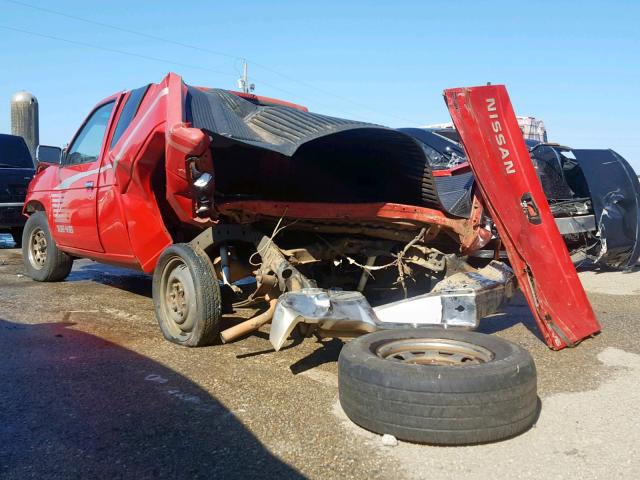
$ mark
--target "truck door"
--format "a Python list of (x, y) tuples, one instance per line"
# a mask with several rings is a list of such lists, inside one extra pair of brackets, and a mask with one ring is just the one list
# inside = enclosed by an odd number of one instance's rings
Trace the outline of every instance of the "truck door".
[(52, 226), (57, 243), (62, 245), (88, 251), (104, 252), (98, 235), (96, 194), (102, 154), (105, 148), (105, 139), (116, 101), (112, 99), (97, 107), (89, 116), (68, 147), (61, 166), (58, 170), (58, 184), (52, 193)]

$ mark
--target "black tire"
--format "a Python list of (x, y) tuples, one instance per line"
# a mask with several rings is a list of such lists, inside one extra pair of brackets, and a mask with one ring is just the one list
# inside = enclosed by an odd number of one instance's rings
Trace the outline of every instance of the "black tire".
[[(495, 441), (511, 437), (526, 430), (534, 424), (539, 412), (539, 403), (536, 392), (537, 384), (535, 364), (530, 354), (519, 346), (491, 335), (437, 328), (422, 328), (380, 331), (357, 338), (343, 347), (339, 359), (339, 397), (343, 410), (353, 422), (371, 431), (381, 434), (390, 434), (400, 439), (413, 442), (446, 445), (474, 444)], [(444, 362), (458, 357), (444, 355), (438, 358), (438, 363), (427, 364), (409, 363), (384, 357), (388, 353), (393, 358), (391, 347), (409, 349), (418, 347), (391, 341), (423, 339), (437, 351), (433, 344), (433, 339), (443, 339), (447, 344), (480, 347), (478, 357), (491, 353), (485, 363), (460, 363), (448, 366)], [(411, 360), (410, 350), (402, 354)], [(423, 357), (423, 361), (435, 361)]]
[(185, 244), (174, 244), (167, 248), (160, 257), (153, 276), (153, 295), (156, 317), (165, 338), (174, 343), (190, 347), (197, 347), (218, 343), (221, 312), (221, 295), (217, 277), (212, 263), (204, 251)]
[(11, 234), (15, 244), (16, 248), (21, 248), (22, 246), (23, 227), (15, 227), (11, 229)]
[(73, 265), (73, 258), (59, 249), (51, 235), (45, 212), (37, 211), (30, 216), (25, 225), (22, 236), (22, 248), (24, 265), (27, 275), (34, 280), (44, 282), (54, 282), (64, 280), (69, 274)]

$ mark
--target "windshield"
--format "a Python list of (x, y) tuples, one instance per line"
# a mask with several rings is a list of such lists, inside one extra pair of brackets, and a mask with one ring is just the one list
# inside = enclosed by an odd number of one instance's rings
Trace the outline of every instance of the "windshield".
[(0, 134), (0, 168), (33, 168), (33, 164), (32, 159), (26, 144), (22, 137), (10, 135)]

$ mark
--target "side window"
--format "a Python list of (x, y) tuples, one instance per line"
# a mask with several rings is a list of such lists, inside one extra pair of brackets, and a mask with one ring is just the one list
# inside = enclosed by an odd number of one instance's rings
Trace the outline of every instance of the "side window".
[(123, 107), (111, 141), (109, 149), (113, 149), (124, 132), (130, 124), (135, 116), (144, 97), (148, 89), (149, 85), (145, 86), (131, 91), (130, 95)]
[(86, 122), (78, 134), (67, 152), (65, 160), (65, 165), (71, 165), (94, 162), (98, 160), (100, 154), (101, 148), (108, 124), (115, 102), (112, 101), (97, 108)]

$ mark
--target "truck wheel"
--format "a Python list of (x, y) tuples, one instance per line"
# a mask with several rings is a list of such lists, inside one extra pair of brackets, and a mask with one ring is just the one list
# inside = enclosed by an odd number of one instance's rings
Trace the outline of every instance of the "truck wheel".
[(219, 326), (221, 314), (221, 297), (219, 285), (212, 262), (203, 251), (186, 244), (174, 244), (166, 249), (161, 255), (153, 275), (153, 297), (157, 320), (165, 338), (170, 341), (184, 346), (195, 347), (212, 344), (219, 340)]
[(54, 282), (64, 280), (70, 273), (73, 263), (72, 257), (59, 250), (51, 235), (45, 212), (37, 211), (28, 218), (23, 231), (22, 242), (23, 259), (27, 275), (34, 280), (44, 282)]
[(496, 337), (479, 333), (431, 328), (380, 331), (357, 338), (342, 348), (339, 359), (339, 398), (344, 412), (355, 423), (373, 432), (393, 435), (400, 439), (414, 442), (445, 445), (470, 444), (494, 441), (511, 437), (527, 429), (535, 423), (539, 412), (535, 365), (529, 353), (519, 346)]
[(11, 229), (11, 234), (14, 241), (16, 247), (19, 248), (22, 246), (22, 242), (23, 228), (19, 227), (16, 227)]

